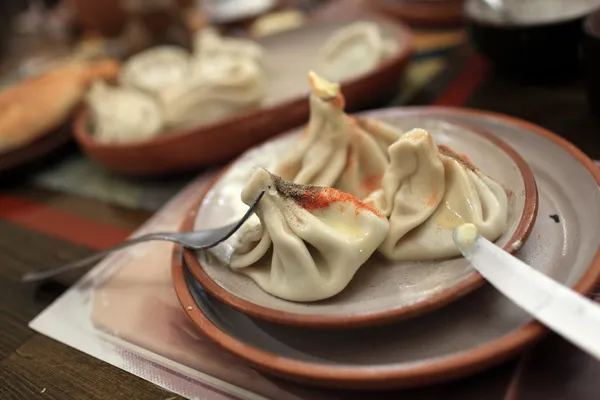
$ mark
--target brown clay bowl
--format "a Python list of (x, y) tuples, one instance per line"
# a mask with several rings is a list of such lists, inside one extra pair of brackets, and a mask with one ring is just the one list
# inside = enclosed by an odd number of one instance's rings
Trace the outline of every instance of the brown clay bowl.
[(459, 23), (463, 21), (463, 6), (464, 0), (441, 0), (437, 1), (407, 0), (375, 0), (370, 2), (376, 10), (386, 15), (391, 16), (407, 23), (423, 25), (447, 25)]
[[(287, 379), (318, 386), (351, 389), (384, 389), (423, 386), (452, 380), (471, 375), (516, 356), (544, 337), (547, 329), (489, 285), (438, 310), (407, 320), (371, 329), (321, 330), (280, 325), (255, 319), (233, 309), (204, 291), (183, 263), (181, 252), (176, 251), (173, 258), (172, 275), (175, 289), (184, 311), (197, 328), (215, 343), (259, 369)], [(557, 135), (528, 122), (499, 114), (455, 108), (431, 107), (419, 109), (433, 118), (450, 118), (485, 129), (500, 137), (527, 159), (534, 173), (540, 195), (539, 214), (529, 239), (518, 253), (518, 257), (545, 274), (583, 294), (590, 293), (600, 278), (600, 238), (597, 234), (597, 225), (600, 218), (600, 169), (581, 151)], [(379, 116), (392, 123), (400, 109), (380, 111)], [(549, 218), (553, 214), (559, 214), (561, 223)]]
[[(463, 258), (414, 263), (386, 261), (376, 253), (361, 267), (348, 286), (339, 294), (329, 299), (311, 303), (296, 303), (277, 298), (265, 292), (249, 278), (233, 271), (223, 264), (202, 261), (194, 251), (186, 250), (183, 254), (191, 272), (205, 290), (227, 305), (247, 315), (280, 324), (318, 328), (346, 328), (378, 325), (414, 317), (441, 307), (454, 301), (480, 287), (485, 281), (476, 271), (470, 268), (467, 260)], [(428, 112), (396, 109), (394, 125), (404, 132), (417, 125), (429, 130), (438, 143), (447, 145), (470, 158), (481, 170), (501, 183), (509, 193), (509, 216), (506, 231), (495, 243), (511, 253), (517, 251), (527, 239), (537, 216), (538, 199), (535, 180), (527, 163), (509, 146), (497, 137), (477, 128), (444, 120), (430, 118)], [(190, 209), (181, 226), (182, 232), (218, 226), (239, 216), (228, 207), (231, 201), (230, 193), (240, 193), (244, 184), (242, 176), (235, 174), (236, 178), (224, 174), (209, 186)], [(282, 151), (273, 147), (279, 141), (288, 140), (289, 136), (284, 136), (249, 152), (231, 165), (229, 170), (248, 171), (253, 155), (276, 153)], [(377, 117), (383, 111), (375, 111), (364, 115)]]
[[(74, 125), (75, 138), (86, 154), (109, 170), (130, 175), (152, 175), (173, 173), (196, 169), (205, 165), (227, 161), (238, 155), (248, 148), (265, 140), (276, 134), (307, 122), (309, 110), (306, 98), (309, 90), (307, 74), (313, 54), (327, 36), (352, 21), (348, 20), (332, 21), (318, 22), (290, 31), (263, 38), (257, 40), (265, 47), (268, 65), (284, 65), (286, 70), (271, 74), (266, 104), (260, 108), (245, 111), (218, 122), (187, 130), (168, 132), (154, 139), (134, 144), (101, 144), (93, 139), (88, 128), (87, 110), (83, 109), (76, 118)], [(400, 45), (396, 54), (371, 71), (341, 84), (348, 110), (355, 110), (380, 102), (382, 98), (396, 91), (397, 84), (412, 52), (412, 37), (410, 31), (404, 26), (381, 17), (366, 18), (379, 23), (385, 35), (400, 40)]]

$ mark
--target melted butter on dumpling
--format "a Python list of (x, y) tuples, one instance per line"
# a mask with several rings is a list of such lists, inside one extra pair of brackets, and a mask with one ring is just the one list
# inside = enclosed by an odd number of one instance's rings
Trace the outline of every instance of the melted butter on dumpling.
[(460, 254), (452, 239), (452, 230), (465, 223), (473, 223), (487, 240), (495, 240), (502, 235), (506, 227), (508, 210), (508, 199), (503, 187), (480, 171), (465, 157), (444, 146), (436, 146), (429, 133), (422, 129), (415, 129), (405, 134), (389, 148), (391, 162), (384, 175), (381, 189), (372, 193), (366, 201), (381, 210), (389, 218), (390, 226), (389, 234), (380, 247), (380, 251), (389, 259), (403, 261), (413, 261), (439, 259), (456, 256)]
[(263, 169), (256, 169), (242, 192), (242, 200), (250, 205), (262, 190), (267, 190), (256, 209), (259, 223), (245, 225), (230, 261), (231, 268), (250, 277), (265, 291), (275, 296), (292, 301), (316, 301), (334, 296), (346, 287), (360, 266), (364, 264), (385, 238), (389, 227), (387, 219), (375, 209), (352, 196), (334, 189), (287, 182)]
[(495, 240), (502, 234), (506, 226), (508, 210), (508, 200), (505, 189), (498, 183), (484, 174), (474, 166), (466, 156), (457, 153), (445, 146), (437, 146), (446, 172), (447, 189), (443, 201), (443, 206), (438, 207), (433, 217), (440, 228), (451, 230), (466, 223), (471, 223), (475, 224), (480, 233), (489, 240)]

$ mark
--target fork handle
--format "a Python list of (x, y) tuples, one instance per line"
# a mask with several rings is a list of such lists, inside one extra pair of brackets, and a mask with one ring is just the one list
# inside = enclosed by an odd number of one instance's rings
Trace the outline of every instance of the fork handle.
[(167, 236), (161, 233), (152, 233), (128, 240), (110, 248), (97, 252), (86, 257), (69, 263), (57, 268), (27, 273), (22, 278), (22, 282), (32, 282), (42, 280), (73, 270), (87, 266), (96, 261), (99, 261), (107, 255), (113, 252), (133, 245), (152, 240), (174, 241)]
[[(206, 231), (190, 232), (186, 233), (160, 232), (146, 234), (123, 242), (110, 248), (101, 251), (79, 260), (64, 265), (60, 267), (25, 274), (22, 278), (22, 282), (31, 282), (46, 279), (63, 273), (69, 271), (83, 267), (101, 259), (112, 252), (143, 242), (153, 240), (167, 241), (180, 244), (188, 249), (197, 250), (206, 249), (214, 246), (230, 237), (234, 232), (238, 230), (247, 219), (254, 213), (254, 210), (266, 191), (262, 190), (241, 219), (236, 223), (221, 228)], [(196, 233), (191, 240), (183, 240), (187, 234), (191, 234)]]

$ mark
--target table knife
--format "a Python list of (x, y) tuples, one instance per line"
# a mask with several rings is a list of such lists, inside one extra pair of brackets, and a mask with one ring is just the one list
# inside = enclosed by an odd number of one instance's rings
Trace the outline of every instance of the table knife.
[(475, 226), (470, 223), (454, 229), (453, 240), (463, 255), (480, 274), (493, 286), (505, 296), (540, 322), (555, 332), (598, 359), (600, 359), (600, 305), (548, 277), (479, 235)]

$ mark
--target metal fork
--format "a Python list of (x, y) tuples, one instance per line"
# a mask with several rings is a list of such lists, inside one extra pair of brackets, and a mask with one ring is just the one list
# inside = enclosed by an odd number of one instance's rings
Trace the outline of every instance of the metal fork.
[(108, 249), (98, 252), (87, 257), (55, 268), (41, 271), (27, 273), (22, 277), (22, 281), (26, 282), (30, 282), (42, 280), (76, 269), (86, 266), (105, 257), (107, 255), (113, 252), (139, 243), (156, 240), (173, 242), (181, 245), (185, 248), (193, 250), (204, 250), (215, 246), (232, 236), (253, 213), (258, 203), (263, 196), (265, 192), (261, 191), (242, 218), (236, 222), (223, 227), (212, 229), (180, 233), (176, 232), (160, 232), (143, 235), (133, 239), (128, 240)]

